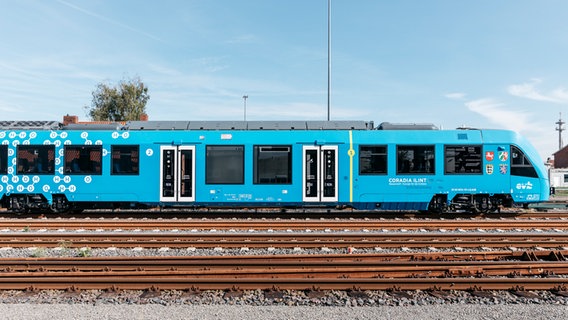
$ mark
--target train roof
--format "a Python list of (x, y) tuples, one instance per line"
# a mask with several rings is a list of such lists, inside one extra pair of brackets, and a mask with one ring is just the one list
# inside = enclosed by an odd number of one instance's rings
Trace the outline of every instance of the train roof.
[(54, 121), (0, 121), (0, 129), (11, 130), (59, 130), (64, 126), (60, 122)]
[(373, 122), (359, 121), (131, 121), (125, 124), (125, 130), (373, 130)]
[(376, 128), (379, 130), (439, 130), (435, 125), (426, 123), (397, 123), (383, 122)]
[(374, 127), (374, 121), (131, 121), (124, 123), (117, 122), (101, 123), (74, 123), (65, 125), (56, 121), (0, 121), (0, 129), (7, 130), (109, 130), (113, 131), (120, 130), (127, 130), (140, 131), (144, 130), (153, 131), (169, 131), (176, 130), (180, 131), (205, 130), (439, 130), (435, 125), (426, 123), (397, 123), (383, 122), (378, 127)]

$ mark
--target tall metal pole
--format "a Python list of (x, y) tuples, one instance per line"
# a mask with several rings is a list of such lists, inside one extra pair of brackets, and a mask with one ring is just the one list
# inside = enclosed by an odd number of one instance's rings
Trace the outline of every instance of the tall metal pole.
[(331, 0), (328, 0), (328, 67), (327, 88), (327, 121), (330, 121), (330, 103), (331, 81)]
[(559, 150), (561, 150), (563, 146), (562, 137), (562, 132), (564, 129), (562, 126), (566, 123), (562, 121), (561, 113), (560, 112), (559, 120), (555, 124), (559, 125), (558, 126), (556, 129), (559, 133)]
[(249, 95), (243, 95), (244, 103), (244, 120), (245, 122), (247, 118), (246, 113), (246, 103), (248, 96)]

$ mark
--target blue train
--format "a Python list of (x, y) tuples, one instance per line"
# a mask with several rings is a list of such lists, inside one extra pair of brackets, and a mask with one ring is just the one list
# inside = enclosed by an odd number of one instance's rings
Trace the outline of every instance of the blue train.
[(212, 122), (198, 121), (135, 121), (124, 124), (79, 124), (63, 125), (58, 122), (22, 122), (0, 121), (0, 200), (2, 207), (17, 213), (41, 209), (63, 212), (95, 208), (202, 207), (354, 208), (364, 210), (414, 210), (436, 212), (463, 210), (478, 212), (494, 212), (500, 208), (546, 201), (549, 195), (549, 183), (544, 165), (536, 151), (523, 137), (513, 131), (468, 129), (440, 130), (431, 125), (397, 124), (384, 123), (375, 128), (373, 122), (355, 121)]

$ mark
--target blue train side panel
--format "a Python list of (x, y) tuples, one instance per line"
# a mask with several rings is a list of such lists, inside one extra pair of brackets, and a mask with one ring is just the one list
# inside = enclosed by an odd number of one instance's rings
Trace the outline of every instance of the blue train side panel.
[(502, 130), (377, 130), (373, 128), (295, 129), (248, 129), (228, 127), (214, 129), (172, 130), (118, 128), (114, 130), (91, 129), (87, 126), (80, 130), (8, 129), (0, 132), (0, 192), (3, 206), (15, 211), (24, 211), (39, 208), (61, 211), (88, 208), (127, 208), (161, 206), (270, 207), (350, 207), (375, 210), (425, 210), (436, 211), (455, 210), (494, 211), (500, 206), (547, 201), (549, 191), (546, 170), (535, 149), (521, 136), (514, 132)]

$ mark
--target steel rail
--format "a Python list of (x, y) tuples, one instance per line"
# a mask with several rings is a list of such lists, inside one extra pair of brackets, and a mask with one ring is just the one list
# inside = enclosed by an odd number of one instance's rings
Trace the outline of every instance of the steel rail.
[[(78, 257), (24, 258), (0, 258), (0, 290), (37, 290), (41, 289), (76, 290), (98, 289), (149, 290), (174, 289), (179, 290), (282, 290), (286, 289), (305, 290), (456, 290), (564, 290), (568, 285), (568, 263), (563, 256), (567, 251), (555, 252), (556, 257), (562, 257), (562, 261), (520, 261), (527, 253), (504, 251), (494, 258), (512, 258), (518, 261), (432, 261), (440, 256), (436, 253), (422, 253), (410, 257), (406, 254), (319, 255), (235, 256), (150, 257), (100, 257), (82, 258)], [(529, 254), (540, 258), (545, 257), (546, 253), (536, 251)], [(458, 255), (464, 258), (471, 259), (464, 253)], [(400, 260), (400, 256), (406, 256), (408, 260)], [(485, 253), (479, 252), (482, 258)]]
[(505, 219), (445, 220), (388, 220), (382, 219), (354, 220), (223, 220), (169, 219), (148, 219), (144, 220), (122, 219), (101, 220), (83, 219), (0, 219), (0, 230), (47, 230), (75, 229), (92, 230), (113, 230), (117, 229), (126, 230), (209, 230), (213, 229), (224, 230), (285, 230), (289, 229), (300, 230), (346, 230), (362, 229), (371, 230), (395, 229), (421, 230), (453, 229), (473, 230), (478, 229), (501, 229), (505, 230), (520, 229), (524, 230), (543, 229), (555, 229), (564, 230), (568, 229), (568, 220), (564, 219), (533, 220), (521, 219)]
[(181, 233), (177, 232), (145, 233), (123, 233), (119, 232), (111, 233), (34, 233), (22, 232), (19, 233), (0, 234), (0, 246), (7, 247), (125, 247), (140, 247), (155, 248), (168, 247), (185, 248), (189, 247), (212, 248), (218, 247), (225, 248), (262, 247), (297, 248), (317, 248), (326, 247), (335, 248), (358, 247), (364, 248), (383, 247), (393, 248), (408, 247), (475, 247), (538, 247), (555, 248), (568, 247), (568, 234), (558, 233), (463, 233), (337, 233), (205, 233)]
[(2, 278), (19, 277), (35, 277), (39, 275), (104, 277), (110, 275), (117, 275), (126, 277), (154, 275), (157, 279), (161, 277), (180, 276), (201, 278), (268, 277), (274, 278), (287, 277), (296, 277), (319, 278), (332, 276), (339, 277), (362, 278), (378, 278), (444, 277), (461, 276), (533, 276), (568, 275), (568, 263), (564, 261), (530, 261), (526, 262), (512, 261), (354, 261), (337, 261), (327, 258), (309, 262), (299, 261), (276, 261), (272, 262), (246, 261), (236, 261), (231, 264), (213, 259), (209, 262), (205, 263), (197, 261), (183, 261), (155, 263), (151, 257), (147, 261), (139, 261), (135, 264), (131, 261), (116, 261), (109, 263), (105, 261), (75, 262), (62, 261), (58, 263), (52, 261), (48, 263), (40, 262), (33, 264), (0, 264), (0, 282)]
[(390, 289), (403, 290), (474, 290), (504, 290), (517, 289), (521, 287), (527, 290), (552, 290), (568, 286), (568, 278), (554, 277), (547, 278), (538, 276), (530, 277), (462, 277), (440, 278), (427, 277), (397, 278), (330, 276), (315, 277), (311, 275), (275, 277), (273, 272), (268, 274), (251, 276), (203, 277), (192, 277), (174, 272), (158, 275), (154, 273), (142, 271), (137, 276), (129, 276), (125, 273), (118, 273), (109, 272), (96, 276), (91, 272), (85, 272), (86, 275), (81, 275), (77, 272), (72, 272), (68, 274), (60, 272), (47, 273), (43, 272), (20, 274), (0, 274), (0, 289), (9, 290), (44, 289), (108, 289), (113, 288), (133, 290), (164, 289), (191, 290), (263, 289), (286, 289), (307, 290), (316, 288), (321, 290), (330, 289), (386, 290)]
[[(502, 261), (506, 260), (523, 261), (535, 261), (539, 260), (554, 261), (564, 261), (568, 255), (568, 250), (550, 251), (522, 251), (501, 250), (497, 251), (438, 252), (374, 253), (339, 254), (309, 254), (241, 255), (235, 256), (231, 255), (217, 256), (202, 255), (188, 256), (160, 256), (151, 261), (151, 264), (160, 265), (182, 263), (208, 264), (213, 262), (231, 265), (237, 262), (242, 263), (248, 262), (256, 264), (263, 264), (285, 262), (316, 262), (324, 259), (330, 261), (345, 261), (349, 262), (380, 261)], [(103, 263), (110, 265), (135, 263), (139, 265), (150, 262), (148, 256), (132, 256), (124, 257), (120, 256), (100, 257), (46, 257), (36, 258), (32, 257), (22, 258), (0, 258), (0, 265), (7, 267), (14, 265), (21, 265), (30, 266), (66, 263), (80, 264)]]
[(35, 279), (25, 278), (11, 278), (0, 282), (0, 289), (7, 290), (42, 290), (46, 289), (57, 290), (152, 290), (274, 290), (394, 290), (515, 290), (521, 288), (525, 290), (553, 290), (568, 285), (568, 280), (563, 278), (442, 278), (419, 278), (397, 279), (372, 278), (362, 279), (337, 278), (305, 279), (307, 278), (286, 279), (260, 278), (256, 279), (244, 278), (228, 279), (210, 278), (192, 279), (184, 277), (175, 277), (160, 279), (151, 276), (138, 278), (108, 277), (101, 278), (85, 277), (76, 278), (68, 277), (39, 277)]

